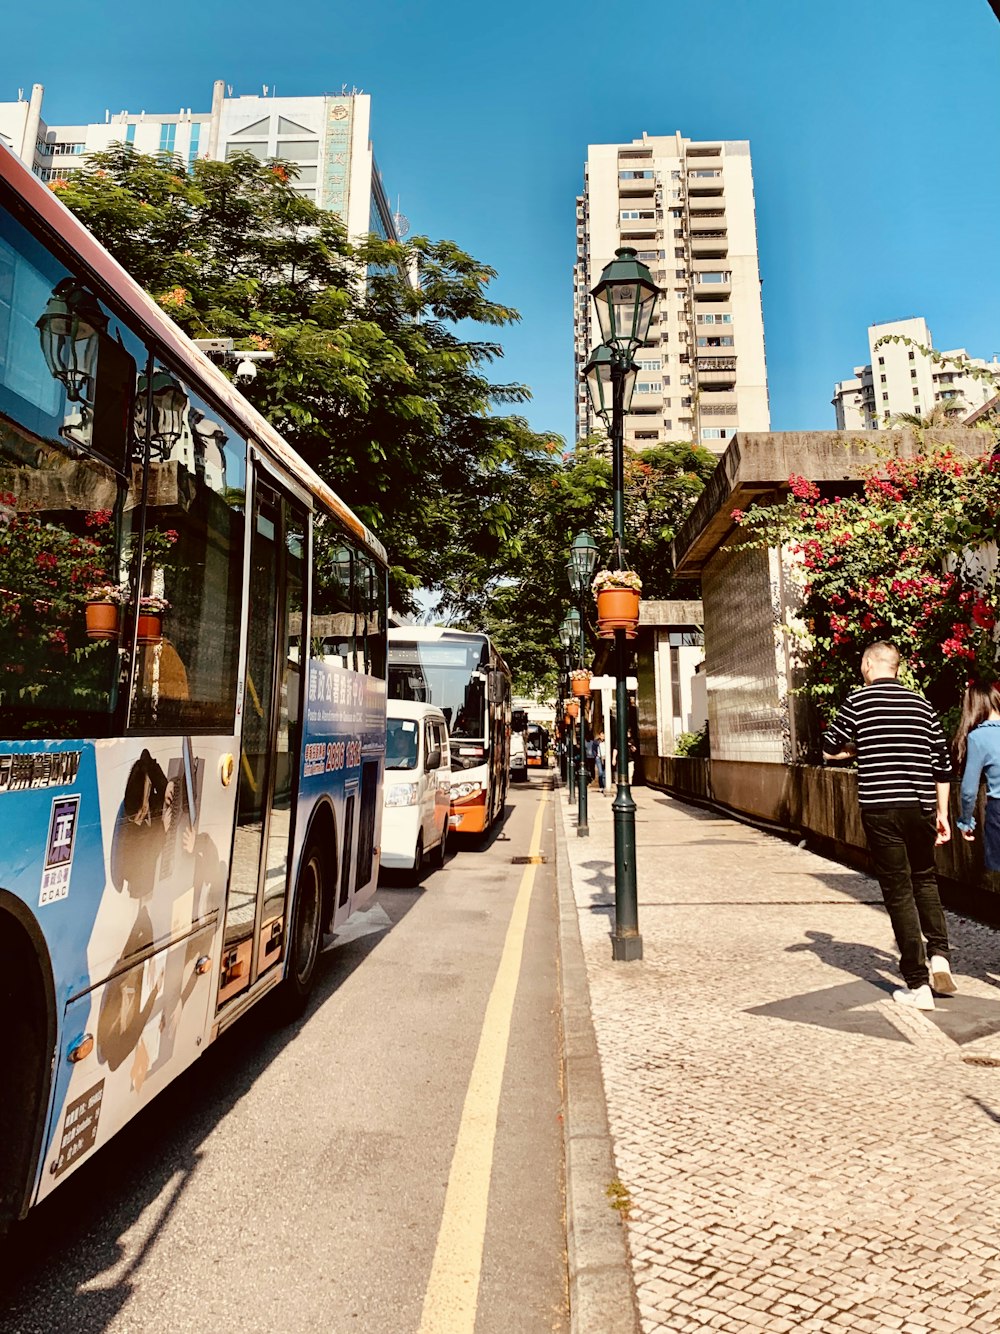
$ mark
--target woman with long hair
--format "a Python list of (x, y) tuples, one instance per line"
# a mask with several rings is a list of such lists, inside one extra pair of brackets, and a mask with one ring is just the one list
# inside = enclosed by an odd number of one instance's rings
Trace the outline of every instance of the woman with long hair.
[(981, 780), (985, 776), (987, 789), (984, 829), (985, 864), (988, 870), (1000, 871), (1000, 689), (997, 685), (970, 684), (964, 695), (961, 716), (954, 742), (956, 769), (961, 772), (961, 816), (955, 823), (967, 841), (974, 841), (975, 811)]

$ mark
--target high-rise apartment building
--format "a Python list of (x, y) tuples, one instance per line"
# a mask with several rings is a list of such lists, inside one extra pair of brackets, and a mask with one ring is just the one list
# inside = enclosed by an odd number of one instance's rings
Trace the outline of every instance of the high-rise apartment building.
[(637, 450), (663, 440), (692, 440), (721, 453), (736, 430), (767, 431), (770, 423), (751, 158), (748, 141), (692, 141), (678, 132), (671, 136), (646, 135), (629, 143), (588, 146), (584, 192), (577, 200), (577, 256), (574, 275), (574, 353), (577, 376), (577, 430), (580, 438), (602, 428), (591, 409), (580, 374), (600, 335), (589, 293), (619, 246), (634, 247), (661, 290), (648, 339), (635, 355), (639, 370), (631, 408), (625, 420), (625, 442)]
[[(1000, 364), (994, 354), (992, 362), (969, 357), (964, 348), (940, 352), (943, 361), (934, 360), (920, 349), (933, 349), (932, 334), (923, 318), (915, 317), (868, 326), (869, 364), (854, 367), (854, 376), (835, 385), (833, 400), (838, 430), (880, 429), (896, 414), (928, 415), (937, 403), (955, 401), (967, 414), (979, 408), (995, 396), (1000, 388)], [(966, 373), (962, 365), (970, 365), (992, 373), (986, 379)], [(881, 340), (899, 336), (909, 341), (894, 343)]]
[(264, 159), (275, 156), (295, 162), (299, 170), (295, 186), (299, 193), (343, 218), (352, 239), (373, 231), (388, 239), (396, 239), (397, 229), (370, 142), (371, 97), (357, 92), (328, 96), (279, 97), (269, 95), (233, 96), (223, 81), (216, 81), (210, 111), (183, 109), (173, 114), (106, 112), (103, 122), (74, 125), (48, 125), (42, 117), (43, 86), (34, 85), (30, 97), (0, 104), (0, 137), (43, 181), (71, 176), (86, 154), (106, 148), (114, 142), (125, 142), (146, 153), (169, 152), (189, 163), (199, 158), (223, 160), (242, 150)]

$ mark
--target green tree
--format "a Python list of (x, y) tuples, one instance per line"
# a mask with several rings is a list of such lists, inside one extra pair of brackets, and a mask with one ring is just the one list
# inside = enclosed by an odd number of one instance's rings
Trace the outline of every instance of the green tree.
[[(591, 436), (562, 458), (552, 453), (536, 458), (530, 468), (508, 476), (510, 504), (518, 517), (517, 528), (502, 546), (482, 554), (469, 547), (463, 561), (464, 578), (444, 584), (443, 608), (461, 624), (485, 626), (494, 636), (514, 670), (518, 690), (528, 692), (540, 684), (554, 689), (559, 627), (571, 600), (565, 569), (575, 533), (585, 528), (598, 542), (601, 562), (613, 561), (612, 468), (606, 440)], [(678, 592), (670, 564), (670, 544), (718, 462), (714, 454), (685, 442), (671, 442), (639, 452), (625, 449), (626, 561), (642, 577), (644, 597), (668, 597)]]
[(242, 392), (381, 537), (390, 554), (393, 605), (406, 610), (416, 587), (442, 588), (461, 580), (465, 552), (498, 553), (516, 536), (517, 512), (511, 500), (562, 443), (532, 431), (522, 417), (503, 413), (530, 398), (525, 385), (496, 382), (490, 372), (503, 353), (498, 341), (461, 336), (468, 325), (500, 330), (518, 319), (517, 312), (487, 295), (496, 273), (449, 242), (417, 237), (402, 244), (371, 236), (361, 245), (351, 245), (339, 218), (295, 193), (293, 165), (240, 154), (225, 162), (196, 161), (189, 170), (168, 155), (144, 156), (125, 144), (89, 157), (80, 176), (51, 186), (183, 329), (192, 337), (232, 337), (237, 347), (273, 350), (276, 359)]

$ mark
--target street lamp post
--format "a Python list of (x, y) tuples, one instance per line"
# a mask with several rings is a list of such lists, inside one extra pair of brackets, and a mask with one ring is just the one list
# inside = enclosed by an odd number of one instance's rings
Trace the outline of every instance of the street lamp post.
[[(575, 798), (575, 780), (572, 719), (569, 728), (564, 731), (566, 746), (566, 762), (568, 801), (571, 806)], [(563, 647), (566, 666), (565, 682), (566, 686), (566, 696), (569, 692), (570, 668), (571, 661), (570, 649), (573, 639), (573, 631), (567, 617), (560, 626), (559, 631), (560, 642)]]
[[(630, 405), (636, 374), (634, 354), (647, 338), (658, 292), (647, 267), (639, 261), (634, 248), (619, 248), (592, 291), (603, 341), (591, 354), (584, 372), (593, 409), (609, 426), (613, 468), (613, 528), (617, 569), (624, 568), (624, 416)], [(635, 848), (635, 804), (631, 795), (628, 772), (628, 699), (627, 676), (628, 654), (625, 629), (614, 630), (615, 653), (617, 759), (616, 776), (617, 790), (613, 805), (615, 849), (615, 924), (612, 940), (613, 959), (621, 961), (641, 960), (643, 948), (638, 926)]]
[[(585, 666), (586, 646), (585, 634), (586, 616), (583, 599), (589, 587), (596, 563), (598, 551), (596, 544), (586, 532), (580, 532), (572, 543), (567, 570), (570, 587), (577, 596), (578, 607), (576, 613), (579, 635), (579, 665), (582, 670)], [(586, 760), (584, 707), (581, 699), (579, 713), (578, 800), (577, 836), (583, 837), (589, 836), (588, 810), (588, 780)]]

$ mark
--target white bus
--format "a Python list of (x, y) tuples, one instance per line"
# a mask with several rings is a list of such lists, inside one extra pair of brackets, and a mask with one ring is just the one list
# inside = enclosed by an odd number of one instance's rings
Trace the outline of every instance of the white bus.
[(386, 565), (383, 547), (47, 190), (8, 151), (0, 148), (0, 1020), (5, 1039), (0, 1107), (0, 1227), (48, 1195), (258, 999), (279, 986), (293, 1011), (306, 1003), (322, 936), (375, 894), (385, 737)]
[(388, 697), (432, 704), (442, 711), (450, 727), (452, 772), (450, 822), (453, 831), (480, 835), (490, 829), (503, 812), (508, 781), (511, 714), (511, 672), (486, 635), (436, 627), (405, 626), (389, 630)]

